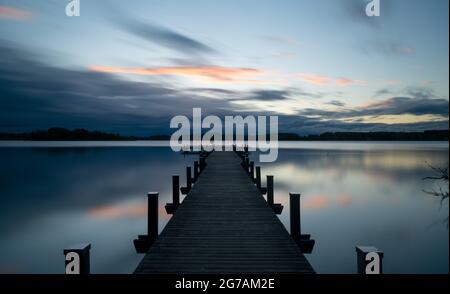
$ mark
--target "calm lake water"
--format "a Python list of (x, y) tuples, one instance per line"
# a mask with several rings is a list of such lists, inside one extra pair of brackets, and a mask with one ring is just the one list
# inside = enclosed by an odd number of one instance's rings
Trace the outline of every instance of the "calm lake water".
[[(185, 165), (191, 165), (198, 157), (177, 154), (160, 142), (61, 142), (55, 143), (35, 142), (0, 142), (0, 273), (64, 273), (63, 247), (74, 243), (91, 242), (91, 272), (96, 273), (131, 273), (143, 256), (136, 254), (131, 240), (146, 231), (146, 191), (160, 191), (160, 231), (171, 217), (165, 214), (164, 204), (171, 201), (171, 175), (180, 174), (183, 185), (185, 180)], [(318, 273), (354, 273), (356, 269), (355, 245), (373, 245), (385, 252), (384, 271), (388, 273), (449, 273), (449, 233), (444, 219), (449, 216), (448, 201), (441, 206), (440, 200), (423, 193), (424, 189), (438, 188), (434, 183), (422, 180), (433, 173), (428, 165), (448, 166), (449, 142), (408, 142), (394, 143), (372, 142), (299, 142), (282, 144), (277, 162), (261, 164), (263, 176), (270, 174), (275, 176), (275, 200), (286, 206), (280, 219), (289, 228), (289, 191), (301, 192), (302, 228), (304, 233), (310, 233), (316, 241), (314, 252), (306, 257)]]

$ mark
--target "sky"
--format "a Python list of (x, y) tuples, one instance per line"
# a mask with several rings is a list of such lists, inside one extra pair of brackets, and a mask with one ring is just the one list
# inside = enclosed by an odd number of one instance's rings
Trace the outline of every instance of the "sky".
[(132, 135), (170, 134), (169, 121), (175, 115), (192, 115), (192, 107), (202, 107), (202, 115), (279, 115), (280, 132), (315, 134), (330, 131), (421, 131), (431, 129), (448, 129), (449, 85), (449, 0), (380, 0), (381, 9), (379, 17), (368, 17), (365, 13), (366, 0), (219, 0), (215, 1), (197, 0), (186, 1), (176, 0), (80, 0), (80, 16), (69, 17), (64, 13), (68, 0), (0, 0), (0, 132), (16, 132), (53, 127), (83, 128), (117, 132)]

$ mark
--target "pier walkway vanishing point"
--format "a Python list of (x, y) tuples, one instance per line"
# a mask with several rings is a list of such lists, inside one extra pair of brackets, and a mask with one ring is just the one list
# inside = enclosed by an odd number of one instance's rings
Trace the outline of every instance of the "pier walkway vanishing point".
[(241, 165), (241, 158), (234, 152), (213, 152), (207, 157), (204, 169), (181, 204), (175, 208), (176, 210), (166, 226), (155, 240), (136, 269), (136, 274), (159, 273), (194, 274), (220, 273), (314, 273), (313, 269), (303, 254), (298, 244), (285, 228), (276, 215), (273, 208), (267, 203), (253, 180)]

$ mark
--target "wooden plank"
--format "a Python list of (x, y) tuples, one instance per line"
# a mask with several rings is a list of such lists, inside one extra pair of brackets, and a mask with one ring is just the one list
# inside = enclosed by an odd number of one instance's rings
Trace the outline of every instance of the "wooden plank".
[(314, 273), (313, 269), (289, 234), (240, 165), (240, 158), (233, 152), (214, 152), (207, 159), (207, 166), (189, 193), (170, 220), (156, 241), (135, 270), (136, 274), (157, 273), (176, 273), (181, 274), (200, 273)]

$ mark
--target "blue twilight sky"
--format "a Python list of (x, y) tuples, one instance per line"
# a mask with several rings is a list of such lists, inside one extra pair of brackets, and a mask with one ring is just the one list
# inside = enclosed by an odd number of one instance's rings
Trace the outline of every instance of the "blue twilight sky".
[(192, 107), (201, 107), (204, 114), (232, 115), (243, 114), (280, 115), (280, 130), (304, 134), (332, 131), (370, 131), (375, 130), (416, 131), (448, 128), (449, 74), (449, 0), (381, 0), (381, 16), (369, 18), (365, 14), (366, 0), (254, 0), (192, 1), (170, 0), (156, 1), (80, 0), (81, 16), (67, 17), (64, 9), (69, 0), (0, 0), (0, 131), (19, 131), (60, 126), (72, 128), (81, 127), (133, 134), (168, 133), (169, 119), (175, 115), (192, 113)]

